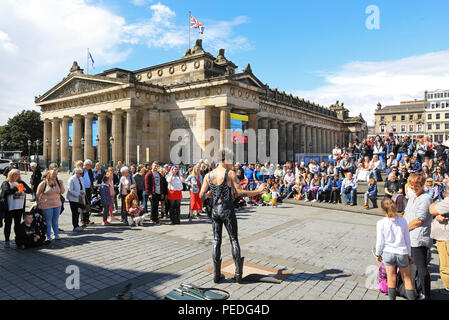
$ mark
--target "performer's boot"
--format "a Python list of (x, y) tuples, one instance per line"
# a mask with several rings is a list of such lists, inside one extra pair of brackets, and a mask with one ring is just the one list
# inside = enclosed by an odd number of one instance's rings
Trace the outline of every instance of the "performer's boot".
[(214, 260), (214, 283), (220, 283), (220, 281), (224, 279), (224, 277), (221, 273), (221, 267), (222, 259), (221, 259), (217, 261)]
[(242, 282), (243, 268), (244, 261), (244, 257), (240, 257), (240, 258), (234, 260), (235, 264), (235, 278), (236, 282), (240, 284)]

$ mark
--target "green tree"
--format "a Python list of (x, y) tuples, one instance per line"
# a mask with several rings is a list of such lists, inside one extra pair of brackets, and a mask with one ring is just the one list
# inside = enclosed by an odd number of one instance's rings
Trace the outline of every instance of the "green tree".
[(4, 144), (4, 150), (14, 151), (18, 150), (22, 151), (23, 156), (28, 156), (28, 140), (32, 141), (31, 150), (31, 155), (36, 154), (36, 146), (35, 141), (38, 140), (40, 141), (39, 149), (37, 153), (41, 155), (42, 151), (43, 127), (43, 123), (40, 119), (40, 113), (33, 110), (24, 110), (11, 118), (9, 118), (7, 124), (3, 126), (0, 126), (0, 139)]

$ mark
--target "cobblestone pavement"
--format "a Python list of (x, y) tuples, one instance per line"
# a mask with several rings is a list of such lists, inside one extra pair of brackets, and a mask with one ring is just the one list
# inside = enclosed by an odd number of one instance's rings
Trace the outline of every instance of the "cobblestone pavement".
[[(249, 208), (237, 213), (242, 253), (246, 261), (277, 268), (284, 268), (292, 274), (281, 284), (255, 283), (239, 285), (228, 279), (217, 286), (212, 281), (212, 275), (204, 270), (211, 268), (212, 235), (211, 224), (205, 215), (191, 223), (187, 221), (188, 201), (184, 201), (182, 208), (182, 225), (171, 226), (164, 220), (161, 226), (153, 226), (147, 222), (143, 227), (126, 227), (117, 222), (112, 227), (101, 227), (101, 217), (94, 217), (95, 225), (89, 227), (82, 233), (71, 232), (71, 214), (68, 205), (60, 219), (60, 227), (65, 230), (61, 235), (62, 239), (42, 248), (23, 251), (16, 249), (13, 241), (10, 249), (0, 248), (0, 299), (113, 299), (129, 282), (132, 286), (130, 293), (134, 299), (159, 300), (172, 289), (184, 282), (204, 286), (215, 286), (225, 289), (231, 293), (231, 299), (306, 299), (365, 300), (388, 299), (373, 286), (378, 265), (371, 252), (375, 242), (375, 224), (379, 217), (363, 214), (284, 204), (276, 208), (267, 207)], [(431, 263), (432, 291), (434, 299), (449, 299), (438, 274), (438, 256), (434, 248)], [(80, 274), (80, 289), (67, 289), (66, 281), (70, 274), (66, 272), (68, 266), (78, 266)], [(231, 257), (228, 237), (224, 230), (223, 261)], [(62, 175), (63, 180), (67, 181), (67, 176)], [(0, 240), (4, 240), (3, 231)]]

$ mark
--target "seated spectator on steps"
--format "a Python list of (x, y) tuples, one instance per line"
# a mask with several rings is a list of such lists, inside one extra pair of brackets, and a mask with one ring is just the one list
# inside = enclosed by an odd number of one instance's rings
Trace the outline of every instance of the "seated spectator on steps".
[(395, 203), (397, 207), (397, 211), (401, 213), (404, 211), (404, 191), (399, 182), (394, 172), (393, 172), (389, 174), (388, 180), (385, 184), (385, 197), (390, 199)]
[(329, 203), (334, 203), (332, 204), (341, 203), (341, 195), (340, 197), (341, 189), (341, 181), (339, 178), (339, 174), (334, 174), (333, 177), (330, 182), (330, 198)]
[(358, 181), (369, 181), (370, 177), (371, 168), (371, 164), (368, 156), (365, 156), (363, 161), (358, 168), (356, 174)]
[(281, 195), (285, 188), (287, 188), (286, 196), (287, 194), (287, 196), (291, 193), (292, 189), (295, 184), (295, 176), (292, 172), (292, 169), (287, 169), (287, 173), (285, 175), (283, 180), (283, 184), (280, 189), (280, 193)]
[(412, 156), (410, 160), (410, 166), (409, 173), (413, 173), (420, 174), (422, 169), (421, 164), (417, 161), (417, 157), (416, 156)]
[(16, 232), (15, 241), (18, 248), (25, 249), (31, 248), (38, 247), (44, 244), (46, 238), (44, 233), (41, 232), (41, 230), (34, 220), (32, 212), (28, 212), (24, 214), (24, 221), (19, 225), (17, 227), (15, 231)]
[(317, 201), (320, 202), (329, 202), (330, 196), (330, 184), (331, 180), (326, 173), (323, 173), (320, 182), (320, 186), (317, 193), (316, 198)]
[(356, 205), (357, 197), (357, 191), (358, 183), (357, 179), (353, 178), (353, 176), (351, 172), (347, 172), (347, 177), (343, 180), (341, 188), (341, 193), (345, 202), (346, 205), (350, 205), (352, 206)]
[(344, 178), (346, 177), (348, 173), (353, 173), (354, 167), (353, 161), (350, 158), (349, 154), (347, 153), (346, 153), (343, 160), (341, 160), (340, 164), (342, 176)]
[(369, 208), (368, 200), (370, 200), (372, 202), (373, 206), (373, 208), (377, 208), (377, 191), (378, 193), (376, 179), (372, 178), (371, 178), (367, 186), (367, 191), (364, 195), (364, 208), (367, 209)]
[(382, 165), (382, 161), (378, 159), (377, 155), (374, 155), (372, 160), (370, 163), (370, 177), (374, 177), (376, 180), (377, 181), (382, 181), (381, 175)]

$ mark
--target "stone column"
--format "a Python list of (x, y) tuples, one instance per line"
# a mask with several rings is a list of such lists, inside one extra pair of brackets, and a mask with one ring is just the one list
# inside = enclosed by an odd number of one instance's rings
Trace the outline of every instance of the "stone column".
[(60, 143), (61, 149), (61, 166), (66, 167), (68, 167), (69, 163), (69, 145), (68, 141), (69, 133), (69, 120), (71, 120), (67, 117), (62, 118), (61, 131), (61, 139)]
[(320, 142), (321, 148), (321, 153), (327, 153), (326, 138), (326, 131), (325, 129), (321, 129), (320, 131), (321, 135), (321, 144)]
[(107, 128), (108, 118), (108, 114), (106, 113), (100, 113), (98, 116), (98, 130), (99, 146), (98, 144), (97, 149), (98, 155), (97, 153), (98, 160), (102, 165), (110, 163), (108, 161), (109, 156), (108, 155), (109, 147), (108, 132)]
[(123, 155), (123, 137), (122, 122), (123, 112), (121, 111), (116, 111), (112, 112), (112, 125), (111, 134), (114, 140), (113, 144), (112, 145), (112, 160), (114, 165), (116, 165), (118, 161), (122, 161), (124, 160)]
[(312, 153), (313, 144), (312, 131), (312, 127), (310, 126), (306, 126), (306, 132), (305, 149), (305, 153)]
[(265, 149), (266, 153), (265, 156), (269, 154), (270, 146), (270, 128), (269, 119), (267, 118), (261, 118), (260, 121), (261, 125), (259, 129), (265, 129), (266, 134), (266, 138), (265, 141), (262, 141), (260, 142), (265, 144)]
[(137, 160), (137, 129), (136, 124), (137, 126), (136, 112), (133, 108), (129, 110), (126, 110), (126, 142), (125, 161), (127, 165), (135, 164)]
[(294, 139), (293, 124), (292, 122), (288, 122), (287, 125), (287, 134), (286, 132), (287, 137), (286, 142), (287, 140), (287, 152), (286, 150), (287, 160), (289, 161), (293, 161), (294, 159)]
[(171, 133), (170, 126), (171, 128), (170, 121), (170, 113), (171, 112), (163, 110), (165, 111), (159, 111), (160, 125), (160, 161), (166, 163), (170, 161), (170, 148), (171, 144), (169, 142)]
[[(258, 161), (257, 157), (258, 147), (258, 140), (257, 136), (258, 124), (258, 118), (256, 112), (252, 111), (248, 111), (250, 112), (247, 112), (248, 116), (248, 128), (253, 130), (256, 141), (255, 148), (248, 143), (245, 147), (245, 151), (247, 154), (245, 158), (246, 160), (247, 158), (249, 163), (255, 162), (252, 160)], [(251, 149), (255, 150), (255, 155), (250, 152)]]
[[(88, 159), (95, 163), (95, 151), (92, 143), (93, 139), (92, 134), (92, 130), (93, 114), (87, 114), (84, 119), (85, 120), (84, 129), (84, 140), (85, 138), (84, 147), (84, 159), (86, 160)], [(95, 136), (94, 139), (96, 138)]]
[(279, 150), (279, 161), (284, 164), (287, 160), (287, 155), (286, 151), (287, 147), (287, 132), (286, 122), (284, 121), (279, 121), (279, 146), (278, 144)]
[(223, 107), (221, 108), (220, 109), (220, 148), (225, 148), (226, 146), (226, 142), (231, 142), (226, 140), (231, 138), (226, 136), (226, 130), (230, 129), (230, 115), (231, 107)]
[(312, 147), (310, 152), (312, 153), (316, 153), (317, 151), (317, 129), (316, 127), (312, 127), (311, 134), (312, 132)]
[(307, 153), (307, 143), (306, 129), (306, 125), (302, 124), (301, 126), (300, 124), (300, 153)]
[[(279, 130), (279, 124), (277, 119), (271, 119), (269, 120), (270, 130)], [(270, 155), (270, 160), (273, 159), (274, 155), (271, 151), (272, 146), (270, 141), (269, 147), (270, 147), (269, 151)], [(280, 159), (279, 150), (279, 131), (278, 132), (278, 147), (277, 149), (278, 153), (277, 157), (278, 161), (277, 161), (278, 163)], [(273, 145), (273, 148), (275, 148), (275, 145)]]
[(82, 148), (81, 144), (82, 132), (82, 122), (84, 118), (81, 116), (74, 116), (73, 119), (73, 131), (72, 152), (72, 161), (75, 162), (81, 160), (83, 160)]
[[(51, 159), (51, 155), (52, 135), (52, 124), (50, 120), (44, 120), (44, 133), (42, 146), (43, 148), (43, 160)], [(46, 143), (46, 142), (48, 138), (48, 149)], [(48, 155), (47, 152), (47, 148), (48, 150)]]
[(295, 123), (293, 127), (293, 151), (294, 161), (296, 162), (297, 160), (296, 155), (297, 153), (301, 153), (300, 146), (301, 141), (300, 126), (299, 124)]
[(51, 160), (52, 162), (56, 162), (61, 159), (60, 158), (60, 153), (59, 155), (60, 149), (60, 145), (58, 148), (57, 143), (57, 139), (61, 138), (60, 137), (60, 123), (61, 123), (60, 119), (53, 119), (52, 122), (52, 130), (51, 151)]

